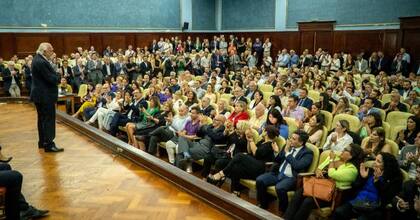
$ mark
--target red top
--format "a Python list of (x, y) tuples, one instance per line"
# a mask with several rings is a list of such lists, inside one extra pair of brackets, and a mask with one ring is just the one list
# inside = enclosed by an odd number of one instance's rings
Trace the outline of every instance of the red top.
[(233, 124), (236, 128), (236, 124), (237, 124), (239, 120), (248, 120), (249, 118), (249, 116), (247, 112), (243, 112), (237, 113), (233, 112), (229, 117), (228, 120), (234, 123)]

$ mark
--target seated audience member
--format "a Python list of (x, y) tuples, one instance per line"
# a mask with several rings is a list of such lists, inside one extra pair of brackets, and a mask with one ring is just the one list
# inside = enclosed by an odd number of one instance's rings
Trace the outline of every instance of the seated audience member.
[(321, 143), (321, 139), (323, 135), (324, 119), (323, 115), (319, 114), (315, 115), (313, 115), (310, 119), (308, 123), (305, 123), (304, 127), (304, 131), (308, 133), (309, 137), (308, 142), (315, 145), (315, 146), (319, 146)]
[(389, 103), (385, 103), (383, 107), (387, 114), (390, 112), (395, 111), (407, 112), (408, 111), (407, 106), (400, 102), (400, 97), (401, 97), (397, 90), (393, 90), (391, 93), (391, 100)]
[(333, 107), (331, 103), (330, 102), (330, 97), (325, 93), (321, 93), (320, 95), (320, 99), (319, 101), (321, 104), (320, 110), (322, 110), (326, 111), (331, 112), (333, 111)]
[(190, 108), (195, 105), (198, 105), (198, 101), (196, 93), (192, 91), (189, 91), (187, 94), (187, 100), (185, 101), (185, 105)]
[(234, 112), (232, 112), (228, 118), (228, 121), (232, 122), (235, 127), (240, 120), (247, 120), (249, 119), (249, 115), (247, 111), (247, 106), (246, 102), (240, 101), (236, 102), (236, 103), (234, 107)]
[[(373, 103), (373, 106), (376, 108), (382, 108), (382, 104), (380, 100), (378, 99), (381, 95), (381, 92), (377, 89), (372, 89), (371, 93), (367, 96), (372, 99)], [(360, 103), (362, 105), (364, 104), (365, 100), (366, 99), (362, 99)]]
[(88, 108), (93, 108), (95, 107), (98, 100), (100, 99), (102, 91), (102, 86), (101, 84), (97, 84), (95, 87), (95, 90), (88, 92), (88, 94), (84, 97), (82, 99), (83, 104), (81, 106), (77, 112), (73, 115), (73, 117), (78, 118), (81, 114), (83, 115), (85, 110)]
[(349, 130), (349, 125), (348, 121), (344, 120), (339, 120), (336, 125), (334, 132), (333, 132), (329, 135), (328, 136), (326, 141), (323, 147), (322, 146), (323, 150), (331, 150), (337, 152), (342, 152), (344, 149), (346, 147), (352, 143), (353, 143), (353, 138), (348, 134)]
[(229, 87), (229, 82), (227, 80), (223, 80), (221, 84), (221, 87), (218, 92), (221, 94), (230, 94), (232, 90), (230, 86)]
[(268, 105), (268, 109), (267, 107), (268, 112), (272, 111), (273, 109), (277, 109), (280, 113), (282, 110), (282, 103), (280, 98), (278, 97), (280, 96), (272, 95), (270, 98)]
[(202, 138), (198, 142), (194, 142), (188, 139), (183, 137), (179, 137), (178, 142), (178, 153), (176, 156), (176, 166), (182, 168), (186, 168), (189, 164), (190, 159), (197, 160), (203, 159), (210, 151), (211, 148), (218, 144), (226, 144), (226, 138), (224, 134), (225, 127), (224, 125), (226, 118), (222, 115), (217, 115), (214, 119), (212, 124), (200, 125), (199, 131), (197, 132), (197, 136)]
[(160, 100), (160, 103), (164, 103), (169, 100), (172, 99), (172, 93), (170, 89), (168, 88), (166, 88), (163, 90), (163, 94), (162, 92), (158, 93), (158, 96)]
[(408, 103), (407, 104), (412, 107), (416, 105), (419, 105), (420, 103), (420, 98), (418, 96), (418, 92), (414, 90), (413, 90), (409, 92), (409, 96), (404, 100), (404, 103)]
[(114, 136), (116, 136), (118, 129), (119, 126), (127, 126), (125, 125), (129, 122), (137, 123), (140, 118), (140, 109), (145, 108), (149, 107), (147, 101), (143, 98), (141, 92), (138, 90), (134, 90), (133, 93), (134, 98), (126, 109), (126, 111), (121, 113), (116, 113), (112, 119), (111, 123), (110, 124), (110, 134)]
[(314, 103), (308, 111), (305, 111), (305, 116), (303, 121), (302, 122), (302, 123), (306, 123), (309, 122), (310, 119), (314, 116), (320, 114), (321, 103), (319, 102), (315, 103)]
[(340, 98), (339, 99), (337, 105), (335, 107), (332, 112), (333, 116), (337, 115), (338, 114), (342, 114), (346, 112), (346, 110), (350, 108), (350, 104), (347, 98), (346, 97), (342, 97)]
[(406, 99), (409, 95), (410, 91), (414, 90), (413, 89), (411, 82), (409, 78), (405, 78), (407, 79), (402, 79), (402, 88), (401, 86), (399, 90), (396, 91), (401, 95), (402, 99)]
[(5, 207), (5, 213), (6, 219), (26, 219), (32, 219), (41, 218), (48, 215), (49, 211), (47, 210), (40, 210), (28, 204), (21, 192), (23, 177), (21, 173), (17, 171), (11, 169), (11, 165), (4, 163), (0, 163), (0, 187), (6, 187), (6, 194), (4, 199)]
[(420, 165), (420, 133), (417, 133), (414, 144), (412, 145), (408, 145), (402, 148), (401, 152), (399, 153), (398, 160), (401, 168), (408, 172), (410, 178), (415, 178), (416, 170), (416, 166)]
[(217, 97), (215, 93), (214, 92), (214, 88), (213, 86), (209, 84), (208, 86), (207, 84), (206, 94), (205, 92), (204, 97), (206, 97), (210, 99), (210, 103), (216, 103), (217, 99)]
[(308, 90), (305, 88), (301, 89), (300, 90), (299, 97), (298, 106), (305, 107), (306, 109), (310, 109), (313, 103), (312, 99), (308, 98)]
[(412, 179), (405, 182), (403, 184), (401, 192), (393, 198), (392, 202), (393, 208), (393, 212), (392, 219), (402, 219), (406, 220), (411, 219), (419, 219), (420, 213), (420, 165), (416, 166), (415, 179)]
[(361, 128), (360, 128), (358, 133), (359, 133), (360, 138), (362, 139), (370, 135), (371, 134), (373, 129), (377, 127), (382, 127), (382, 121), (381, 117), (378, 113), (372, 112), (365, 116), (362, 122)]
[(273, 109), (273, 110), (269, 112), (265, 123), (260, 127), (260, 130), (258, 130), (259, 134), (262, 134), (265, 127), (271, 125), (272, 125), (278, 128), (279, 132), (279, 136), (284, 137), (282, 138), (287, 139), (289, 135), (288, 126), (287, 122), (286, 122), (281, 114), (277, 109)]
[(372, 130), (372, 131), (369, 137), (369, 141), (368, 141), (363, 144), (362, 145), (362, 149), (364, 150), (366, 157), (367, 160), (374, 160), (375, 157), (381, 152), (383, 152), (392, 153), (391, 146), (385, 142), (386, 138), (385, 137), (385, 132), (383, 128), (381, 127), (377, 127)]
[(289, 117), (294, 119), (297, 121), (302, 121), (304, 118), (304, 109), (296, 104), (298, 104), (298, 103), (299, 98), (296, 96), (291, 95), (293, 96), (289, 96), (287, 109), (286, 107), (282, 112), (283, 117)]
[(240, 179), (256, 179), (257, 177), (265, 172), (265, 162), (273, 162), (274, 153), (279, 151), (279, 146), (276, 145), (275, 139), (278, 133), (278, 129), (274, 126), (267, 126), (265, 129), (265, 135), (261, 141), (257, 143), (254, 142), (254, 137), (253, 133), (249, 130), (246, 131), (247, 147), (248, 154), (241, 154), (243, 153), (236, 154), (223, 170), (213, 175), (210, 175), (207, 179), (208, 182), (221, 186), (225, 179), (225, 177), (229, 177), (231, 180), (231, 192), (239, 196)]
[(62, 77), (60, 81), (60, 84), (58, 86), (58, 94), (60, 95), (64, 95), (71, 94), (73, 93), (73, 89), (72, 89), (71, 85), (69, 85), (67, 80), (65, 79), (67, 78)]
[(211, 100), (207, 97), (203, 97), (201, 101), (201, 106), (200, 111), (201, 111), (203, 115), (210, 117), (211, 113), (214, 109), (214, 107), (210, 104)]
[(259, 103), (263, 103), (263, 92), (259, 91), (261, 90), (256, 90), (254, 93), (253, 98), (249, 104), (249, 108), (250, 110), (254, 110), (254, 109)]
[(258, 131), (261, 129), (267, 117), (265, 113), (267, 108), (261, 103), (259, 103), (255, 108), (254, 110), (255, 112), (249, 120), (249, 123), (252, 129), (254, 129)]
[[(105, 117), (112, 117), (115, 113), (120, 111), (123, 100), (121, 92), (117, 92), (115, 98), (113, 98), (109, 95), (106, 96), (106, 103), (104, 107), (99, 107), (96, 111), (94, 115), (88, 120), (87, 119), (86, 124), (93, 124), (97, 119), (98, 121), (98, 128), (102, 130), (105, 125), (104, 123)], [(112, 116), (107, 116), (109, 114)]]
[(399, 146), (400, 149), (405, 146), (408, 145), (412, 145), (415, 143), (415, 139), (420, 130), (420, 119), (415, 116), (410, 116), (407, 120), (407, 125), (406, 129), (400, 131), (397, 136), (396, 141), (396, 142)]
[[(173, 99), (172, 101), (173, 105), (173, 109), (177, 112), (180, 106), (184, 105), (184, 101), (182, 96), (182, 92), (178, 90), (178, 91), (174, 93), (176, 94), (173, 94)], [(164, 103), (166, 102), (162, 102), (160, 103)]]
[[(128, 138), (128, 144), (130, 144), (137, 148), (139, 148), (136, 141), (135, 132), (138, 130), (156, 126), (155, 121), (157, 115), (160, 111), (161, 105), (160, 107), (160, 102), (158, 97), (154, 96), (149, 103), (147, 110), (144, 106), (140, 106), (139, 118), (138, 119), (135, 123), (133, 122), (128, 122), (125, 127), (126, 127)], [(140, 150), (144, 150), (146, 149), (142, 149)]]
[(172, 102), (171, 101), (167, 101), (162, 105), (162, 109), (163, 110), (158, 113), (152, 118), (153, 122), (154, 123), (149, 123), (150, 126), (144, 127), (145, 128), (136, 129), (134, 134), (135, 134), (136, 139), (138, 148), (141, 149), (146, 149), (146, 145), (147, 147), (150, 139), (151, 133), (151, 132), (160, 127), (166, 125), (166, 118), (175, 116), (175, 111), (174, 111)]
[(190, 118), (188, 114), (188, 107), (184, 105), (180, 107), (178, 114), (173, 117), (172, 118), (170, 114), (166, 119), (166, 126), (162, 126), (156, 129), (150, 133), (150, 139), (147, 150), (149, 154), (153, 154), (153, 155), (157, 153), (157, 147), (159, 142), (165, 142), (170, 140), (175, 137), (176, 137), (176, 134), (184, 129), (186, 124)]
[(257, 198), (260, 207), (266, 209), (268, 206), (268, 198), (267, 187), (275, 185), (277, 196), (279, 200), (279, 212), (285, 212), (288, 205), (288, 199), (287, 192), (294, 189), (296, 185), (297, 176), (298, 174), (307, 170), (312, 162), (313, 158), (313, 153), (306, 145), (309, 135), (305, 132), (300, 130), (296, 130), (288, 141), (286, 145), (280, 153), (278, 153), (274, 160), (274, 164), (270, 172), (261, 175), (256, 178)]
[(250, 125), (249, 123), (243, 121), (238, 123), (237, 127), (235, 128), (232, 123), (225, 123), (226, 127), (224, 131), (224, 134), (227, 140), (227, 145), (219, 147), (213, 147), (204, 159), (203, 169), (201, 175), (205, 180), (210, 173), (212, 167), (214, 164), (214, 171), (218, 172), (224, 169), (228, 164), (231, 159), (235, 157), (236, 154), (243, 153), (247, 153), (247, 144), (246, 131), (249, 129)]
[(396, 159), (394, 156), (388, 153), (381, 152), (376, 157), (373, 168), (369, 168), (365, 167), (364, 163), (361, 163), (360, 168), (360, 176), (353, 185), (353, 189), (357, 191), (357, 194), (355, 198), (341, 205), (340, 207), (336, 208), (332, 216), (332, 219), (337, 220), (349, 220), (353, 218), (364, 219), (384, 219), (384, 215), (386, 207), (400, 190), (402, 183), (402, 175)]
[(369, 97), (368, 96), (365, 100), (364, 104), (361, 106), (359, 112), (358, 111), (357, 115), (360, 121), (363, 121), (364, 117), (368, 115), (370, 113), (374, 112), (378, 114), (381, 114), (378, 112), (380, 111), (375, 108), (374, 107), (373, 103), (373, 99)]
[(216, 109), (211, 112), (211, 118), (214, 119), (216, 115), (218, 115), (220, 114), (225, 116), (226, 117), (230, 115), (231, 114), (229, 109), (228, 108), (227, 110), (226, 101), (221, 99), (221, 100), (218, 101), (217, 105), (217, 109)]
[(233, 95), (234, 95), (231, 99), (230, 105), (233, 106), (239, 101), (243, 101), (243, 102), (247, 103), (247, 100), (243, 94), (243, 91), (241, 87), (237, 86), (234, 88)]
[(190, 116), (187, 120), (185, 124), (183, 129), (176, 132), (176, 136), (172, 137), (170, 140), (165, 143), (166, 149), (168, 156), (169, 162), (174, 165), (175, 165), (175, 155), (178, 153), (177, 150), (178, 137), (183, 137), (188, 139), (192, 141), (193, 140), (197, 137), (196, 134), (200, 125), (201, 124), (200, 119), (204, 119), (203, 118), (202, 114), (200, 117), (200, 109), (197, 107), (193, 107), (190, 111)]
[[(342, 153), (337, 157), (333, 150), (330, 153), (329, 157), (317, 167), (315, 174), (317, 178), (331, 178), (336, 184), (336, 188), (342, 190), (350, 189), (352, 184), (356, 179), (358, 175), (358, 169), (363, 158), (363, 151), (358, 145), (352, 144), (350, 146), (346, 147)], [(303, 196), (303, 188), (299, 188), (295, 193), (283, 217), (288, 220), (293, 220), (308, 219), (313, 209), (317, 208), (313, 197)], [(319, 200), (316, 200), (321, 207), (330, 206), (332, 205), (330, 203)], [(341, 199), (345, 201), (346, 197)]]

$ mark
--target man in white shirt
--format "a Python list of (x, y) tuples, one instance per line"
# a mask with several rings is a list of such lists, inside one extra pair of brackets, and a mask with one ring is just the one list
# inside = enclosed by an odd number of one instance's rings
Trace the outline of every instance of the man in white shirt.
[(188, 115), (188, 108), (186, 105), (182, 105), (179, 109), (179, 113), (175, 117), (169, 116), (166, 118), (167, 124), (166, 126), (162, 126), (158, 128), (150, 133), (150, 139), (147, 151), (152, 155), (156, 154), (157, 150), (157, 144), (160, 142), (165, 142), (171, 140), (176, 134), (176, 132), (183, 130), (188, 120), (190, 119)]

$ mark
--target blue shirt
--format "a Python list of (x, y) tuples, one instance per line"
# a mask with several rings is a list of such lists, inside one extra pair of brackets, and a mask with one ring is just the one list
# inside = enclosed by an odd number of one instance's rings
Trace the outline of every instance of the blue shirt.
[[(366, 183), (363, 187), (361, 191), (357, 194), (356, 198), (350, 201), (351, 204), (353, 205), (358, 202), (362, 201), (374, 203), (378, 203), (380, 201), (379, 199), (379, 195), (378, 191), (375, 186), (374, 180), (374, 176), (372, 175), (368, 177), (368, 179)], [(382, 180), (381, 176), (380, 179), (377, 181), (382, 181)]]

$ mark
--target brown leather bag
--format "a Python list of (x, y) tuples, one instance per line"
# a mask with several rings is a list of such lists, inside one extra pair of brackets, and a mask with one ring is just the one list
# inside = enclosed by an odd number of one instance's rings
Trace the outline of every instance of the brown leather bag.
[(303, 194), (304, 196), (308, 196), (313, 198), (319, 210), (321, 208), (320, 207), (317, 201), (317, 199), (323, 200), (324, 201), (331, 202), (332, 200), (332, 207), (334, 207), (334, 200), (336, 189), (335, 184), (336, 186), (335, 181), (334, 181), (330, 179), (325, 179), (317, 178), (313, 176), (309, 177), (304, 177), (303, 182)]

